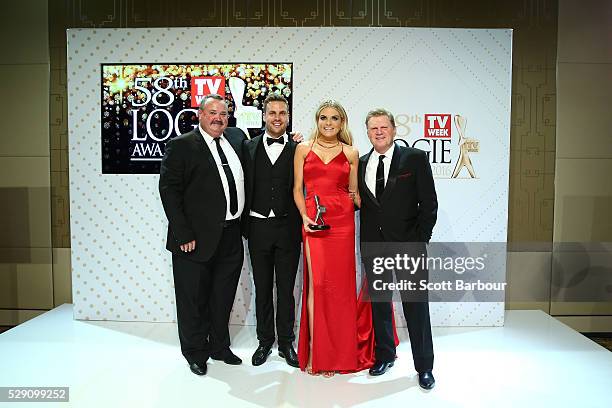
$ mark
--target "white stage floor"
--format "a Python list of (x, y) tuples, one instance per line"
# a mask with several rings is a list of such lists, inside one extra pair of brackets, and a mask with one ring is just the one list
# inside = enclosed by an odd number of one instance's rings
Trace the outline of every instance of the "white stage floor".
[[(435, 367), (436, 387), (428, 393), (419, 389), (413, 368), (409, 343), (404, 339), (399, 347), (397, 364), (381, 377), (369, 377), (366, 372), (350, 375), (337, 375), (331, 379), (310, 376), (286, 365), (275, 352), (262, 367), (251, 367), (250, 358), (257, 344), (254, 326), (232, 327), (233, 351), (245, 361), (242, 366), (230, 366), (214, 361), (209, 362), (208, 375), (199, 378), (191, 373), (179, 350), (176, 325), (168, 323), (89, 322), (72, 320), (72, 305), (63, 305), (0, 335), (0, 386), (70, 386), (70, 403), (58, 403), (57, 406), (100, 407), (240, 407), (244, 406), (349, 407), (357, 406), (404, 407), (606, 407), (612, 406), (612, 353), (542, 312), (536, 311), (507, 311), (505, 327), (489, 328), (434, 328)], [(406, 329), (401, 329), (401, 339), (407, 337)], [(19, 403), (17, 407), (26, 407), (29, 403)]]

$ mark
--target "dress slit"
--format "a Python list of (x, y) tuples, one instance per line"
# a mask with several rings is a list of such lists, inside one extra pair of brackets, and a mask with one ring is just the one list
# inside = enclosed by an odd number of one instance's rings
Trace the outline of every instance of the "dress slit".
[[(306, 314), (308, 321), (308, 353), (305, 361), (311, 360), (311, 370), (316, 372), (314, 360), (314, 353), (311, 357), (314, 341), (314, 311), (315, 303), (314, 298), (315, 292), (313, 288), (312, 265), (309, 241), (307, 236), (304, 241), (305, 264), (306, 276), (305, 282), (306, 300), (307, 303), (306, 308)], [(310, 305), (310, 298), (312, 295), (312, 306), (310, 311), (308, 310)]]

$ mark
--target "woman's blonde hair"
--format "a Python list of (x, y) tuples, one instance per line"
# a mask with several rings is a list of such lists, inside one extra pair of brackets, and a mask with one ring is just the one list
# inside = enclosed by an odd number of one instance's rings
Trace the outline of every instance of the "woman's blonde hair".
[(331, 108), (335, 109), (339, 113), (342, 120), (342, 125), (340, 131), (338, 135), (338, 139), (342, 142), (348, 145), (352, 145), (352, 141), (353, 142), (351, 133), (348, 128), (348, 117), (345, 110), (340, 103), (334, 100), (326, 100), (320, 104), (316, 111), (315, 118), (315, 122), (314, 141), (315, 143), (319, 136), (318, 122), (319, 116), (322, 110), (326, 108)]

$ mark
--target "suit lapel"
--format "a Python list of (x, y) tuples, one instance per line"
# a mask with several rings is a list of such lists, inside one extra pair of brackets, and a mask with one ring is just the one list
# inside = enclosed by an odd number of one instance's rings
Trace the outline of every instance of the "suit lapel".
[(247, 197), (249, 197), (249, 208), (251, 204), (250, 200), (252, 199), (254, 187), (255, 182), (254, 181), (255, 176), (256, 156), (259, 145), (263, 142), (263, 135), (259, 135), (247, 142), (247, 153), (248, 157), (245, 157), (245, 163), (248, 167), (246, 172), (247, 178), (247, 186), (248, 188)]
[(288, 150), (289, 158), (290, 156), (289, 177), (290, 175), (289, 183), (289, 187), (290, 193), (291, 193), (293, 189), (294, 171), (294, 159), (295, 151), (297, 144), (296, 142), (292, 140), (291, 136), (289, 134), (288, 141), (286, 144), (288, 146), (284, 147)]
[[(201, 148), (210, 164), (216, 169), (217, 165), (215, 161), (211, 151), (209, 147), (205, 141), (203, 136), (199, 130), (199, 127), (195, 129), (194, 134), (194, 140), (197, 145)], [(220, 178), (219, 176), (219, 181), (221, 181)]]
[(390, 166), (387, 182), (381, 198), (381, 202), (382, 201), (386, 200), (391, 192), (394, 188), (397, 180), (397, 176), (399, 171), (400, 151), (399, 146), (395, 146), (393, 156), (391, 161)]
[(225, 207), (227, 205), (225, 195), (223, 189), (223, 185), (217, 164), (208, 145), (205, 141), (203, 136), (199, 130), (199, 128), (196, 128), (193, 133), (193, 139), (194, 143), (198, 146), (198, 150), (204, 155), (210, 164), (212, 169), (215, 170), (211, 172), (214, 174), (215, 183), (218, 189), (219, 193), (215, 194), (222, 200)]
[(373, 149), (371, 149), (369, 153), (368, 153), (363, 157), (359, 167), (358, 172), (359, 183), (362, 185), (366, 195), (376, 206), (380, 206), (380, 205), (374, 194), (371, 192), (366, 183), (365, 177), (367, 165)]
[(285, 155), (288, 155), (292, 153), (291, 150), (290, 142), (288, 141), (286, 141), (288, 142), (283, 144), (283, 148), (277, 159), (277, 161), (285, 158)]
[(248, 147), (247, 152), (248, 150), (249, 159), (248, 163), (250, 168), (248, 169), (250, 172), (254, 172), (254, 170), (256, 155), (259, 144), (262, 143), (263, 137), (264, 136), (260, 135), (255, 137), (247, 144)]
[(241, 163), (243, 162), (242, 157), (242, 141), (237, 138), (231, 136), (234, 136), (229, 133), (230, 132), (224, 132), (224, 136), (236, 153)]

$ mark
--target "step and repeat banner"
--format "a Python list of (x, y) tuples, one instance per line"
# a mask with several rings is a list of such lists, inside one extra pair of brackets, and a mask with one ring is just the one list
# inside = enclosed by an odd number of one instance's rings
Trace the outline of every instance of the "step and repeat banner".
[[(435, 180), (439, 203), (438, 219), (431, 242), (449, 244), (434, 246), (441, 260), (463, 252), (485, 262), (498, 283), (492, 296), (476, 297), (460, 291), (432, 293), (432, 324), (439, 326), (494, 326), (503, 324), (508, 194), (512, 30), (490, 29), (360, 28), (152, 28), (148, 29), (68, 29), (69, 148), (73, 287), (74, 310), (76, 319), (169, 322), (176, 318), (170, 253), (165, 250), (167, 224), (158, 193), (159, 167), (166, 141), (197, 127), (197, 107), (204, 94), (219, 93), (230, 101), (230, 126), (240, 127), (251, 137), (262, 130), (262, 102), (270, 92), (282, 93), (290, 102), (290, 129), (309, 136), (315, 126), (314, 113), (321, 100), (336, 99), (346, 108), (356, 146), (362, 155), (370, 150), (364, 121), (368, 110), (382, 106), (396, 115), (397, 143), (427, 151)], [(254, 291), (247, 252), (231, 320), (234, 324), (254, 324)], [(476, 285), (477, 269), (463, 275)], [(299, 301), (302, 271), (295, 290)]]

